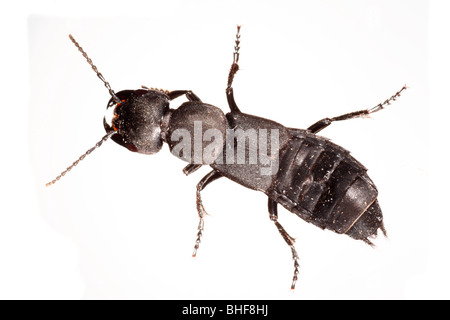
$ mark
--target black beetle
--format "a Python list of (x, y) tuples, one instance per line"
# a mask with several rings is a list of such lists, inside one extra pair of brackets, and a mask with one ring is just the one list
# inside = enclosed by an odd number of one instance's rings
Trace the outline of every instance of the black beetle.
[[(106, 108), (113, 113), (111, 120), (104, 119), (104, 127), (107, 133), (98, 143), (47, 185), (55, 183), (89, 154), (109, 138), (133, 152), (152, 154), (158, 152), (165, 141), (174, 155), (189, 163), (182, 171), (188, 175), (204, 165), (210, 165), (214, 169), (197, 184), (196, 201), (198, 214), (200, 219), (193, 257), (197, 253), (204, 228), (204, 217), (206, 213), (202, 203), (201, 192), (207, 185), (221, 177), (225, 177), (247, 188), (264, 192), (268, 197), (269, 216), (285, 241), (290, 246), (294, 263), (294, 273), (291, 288), (295, 288), (299, 265), (293, 239), (278, 221), (277, 204), (281, 205), (301, 218), (321, 228), (344, 234), (372, 245), (368, 238), (377, 235), (378, 228), (386, 235), (382, 213), (377, 200), (378, 192), (374, 184), (366, 173), (367, 169), (350, 155), (349, 151), (316, 134), (334, 122), (365, 116), (381, 110), (399, 97), (405, 86), (388, 99), (372, 108), (320, 120), (304, 130), (289, 128), (270, 120), (243, 113), (239, 109), (234, 98), (232, 85), (235, 74), (239, 69), (240, 27), (238, 25), (232, 64), (228, 77), (226, 95), (231, 112), (225, 115), (218, 107), (204, 103), (190, 90), (167, 91), (144, 87), (136, 90), (126, 90), (115, 93), (84, 51), (71, 35), (69, 37), (108, 89), (111, 96)], [(184, 94), (189, 101), (184, 103), (177, 109), (169, 109), (169, 102)]]

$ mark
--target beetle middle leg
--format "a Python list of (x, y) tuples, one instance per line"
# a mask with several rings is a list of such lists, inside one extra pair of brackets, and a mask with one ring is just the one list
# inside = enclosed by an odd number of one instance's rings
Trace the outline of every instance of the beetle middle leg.
[(408, 88), (404, 85), (401, 89), (388, 99), (381, 103), (380, 103), (374, 107), (367, 109), (353, 112), (349, 113), (339, 116), (331, 118), (325, 118), (318, 121), (312, 125), (306, 130), (308, 130), (313, 133), (317, 133), (328, 126), (335, 121), (339, 121), (356, 118), (369, 115), (385, 108), (385, 106), (396, 100), (400, 96), (401, 92)]
[(183, 173), (187, 176), (199, 169), (202, 165), (203, 164), (189, 164), (184, 168), (182, 169)]
[(202, 235), (204, 228), (204, 216), (207, 214), (204, 208), (201, 197), (201, 192), (207, 185), (223, 176), (214, 170), (209, 173), (197, 184), (196, 199), (196, 203), (198, 214), (200, 219), (198, 227), (197, 237), (192, 256), (195, 257), (200, 244)]
[(291, 286), (291, 290), (295, 289), (296, 281), (298, 280), (299, 266), (298, 262), (299, 258), (296, 250), (294, 245), (295, 239), (289, 235), (282, 225), (277, 221), (278, 219), (277, 202), (269, 198), (268, 206), (270, 219), (273, 221), (278, 230), (285, 241), (290, 247), (292, 252), (292, 258), (294, 261), (294, 274)]
[(239, 69), (238, 60), (239, 62), (240, 36), (240, 26), (237, 26), (237, 30), (234, 50), (233, 57), (233, 62), (230, 69), (228, 77), (227, 88), (226, 87), (227, 100), (231, 111), (234, 112), (240, 112), (240, 111), (234, 99), (234, 95), (232, 85), (233, 80), (235, 75)]

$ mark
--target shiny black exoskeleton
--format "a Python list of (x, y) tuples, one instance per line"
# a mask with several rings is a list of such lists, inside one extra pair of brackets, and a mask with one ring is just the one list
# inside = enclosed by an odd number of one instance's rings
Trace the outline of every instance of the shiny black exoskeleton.
[[(198, 214), (200, 219), (193, 256), (197, 254), (204, 227), (205, 211), (200, 193), (207, 185), (221, 177), (225, 177), (245, 187), (265, 193), (268, 197), (269, 216), (285, 241), (291, 248), (294, 265), (294, 274), (291, 288), (295, 288), (299, 265), (293, 239), (278, 221), (277, 205), (281, 205), (301, 218), (323, 229), (327, 229), (372, 244), (368, 238), (376, 235), (379, 228), (385, 235), (382, 212), (377, 200), (378, 191), (366, 172), (366, 168), (351, 156), (347, 150), (316, 134), (333, 122), (364, 116), (379, 111), (399, 97), (405, 86), (390, 98), (372, 108), (318, 121), (305, 130), (287, 128), (273, 121), (242, 113), (235, 102), (232, 85), (235, 74), (239, 69), (240, 27), (238, 27), (233, 62), (229, 73), (226, 94), (231, 112), (225, 115), (219, 108), (202, 102), (194, 93), (188, 90), (168, 91), (145, 88), (134, 90), (126, 90), (115, 93), (74, 38), (69, 36), (110, 92), (111, 98), (106, 108), (112, 113), (110, 119), (104, 118), (104, 126), (107, 133), (98, 143), (47, 185), (53, 184), (109, 138), (133, 152), (152, 154), (158, 152), (166, 142), (172, 153), (189, 164), (183, 170), (186, 176), (204, 165), (209, 165), (214, 169), (198, 183), (196, 197)], [(176, 109), (169, 108), (170, 101), (184, 94), (189, 100)]]

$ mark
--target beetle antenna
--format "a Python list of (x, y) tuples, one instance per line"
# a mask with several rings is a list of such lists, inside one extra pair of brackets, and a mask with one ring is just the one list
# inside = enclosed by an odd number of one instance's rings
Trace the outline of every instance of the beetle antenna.
[(92, 60), (89, 58), (87, 54), (70, 33), (69, 37), (74, 44), (82, 54), (89, 64), (108, 90), (110, 94), (116, 103), (120, 103), (121, 101), (120, 100), (112, 89), (110, 85), (105, 79), (102, 74), (98, 71), (97, 67), (93, 64)]
[(67, 173), (88, 155), (98, 148), (116, 132), (112, 131), (105, 135), (100, 141), (96, 143), (96, 145), (88, 150), (81, 156), (71, 165), (59, 175), (54, 179), (46, 184), (47, 187), (52, 185), (56, 183), (58, 181)]

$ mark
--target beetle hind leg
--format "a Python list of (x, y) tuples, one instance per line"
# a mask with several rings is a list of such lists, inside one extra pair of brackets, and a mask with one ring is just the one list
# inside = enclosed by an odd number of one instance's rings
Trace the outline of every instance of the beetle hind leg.
[(215, 171), (212, 171), (206, 175), (197, 185), (196, 198), (196, 204), (199, 217), (199, 224), (197, 230), (197, 237), (195, 243), (194, 250), (192, 256), (195, 257), (200, 244), (204, 229), (204, 217), (207, 213), (204, 208), (201, 196), (201, 191), (210, 183), (223, 176), (221, 174)]
[(277, 207), (277, 203), (273, 200), (269, 198), (269, 204), (268, 202), (269, 212), (269, 217), (274, 223), (278, 230), (280, 234), (288, 245), (290, 246), (292, 254), (292, 258), (294, 262), (294, 273), (291, 286), (291, 289), (294, 290), (296, 283), (298, 279), (299, 267), (300, 266), (298, 261), (299, 257), (294, 245), (295, 239), (289, 235), (282, 225), (277, 221), (278, 217)]
[(388, 105), (389, 105), (399, 97), (403, 91), (407, 89), (406, 84), (397, 92), (389, 98), (383, 102), (371, 108), (366, 109), (349, 113), (339, 116), (331, 118), (325, 118), (318, 121), (306, 129), (315, 134), (327, 127), (333, 122), (340, 121), (357, 118), (361, 117), (368, 116), (373, 113), (377, 112), (383, 109)]

